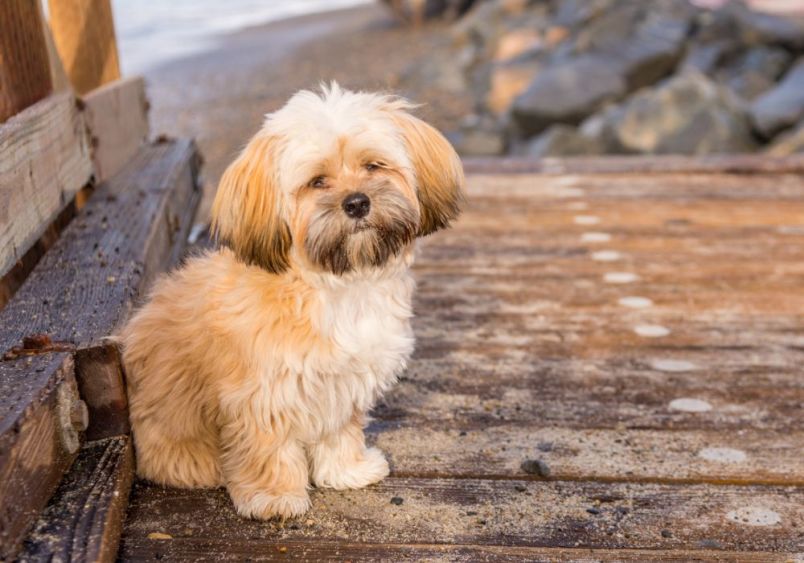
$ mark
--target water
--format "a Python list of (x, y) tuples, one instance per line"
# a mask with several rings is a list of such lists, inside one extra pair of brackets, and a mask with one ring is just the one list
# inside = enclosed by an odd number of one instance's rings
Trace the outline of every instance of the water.
[(368, 3), (373, 0), (128, 0), (112, 0), (119, 53), (123, 73), (127, 75), (142, 73), (165, 62), (191, 54), (213, 48), (221, 36), (242, 29), (303, 14), (326, 11)]

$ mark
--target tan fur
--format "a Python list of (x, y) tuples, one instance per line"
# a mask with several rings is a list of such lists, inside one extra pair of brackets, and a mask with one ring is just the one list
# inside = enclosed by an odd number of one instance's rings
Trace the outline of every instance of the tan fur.
[[(259, 518), (296, 516), (308, 509), (310, 479), (319, 486), (356, 489), (386, 477), (389, 467), (380, 450), (366, 447), (363, 431), (365, 414), (403, 369), (414, 345), (410, 325), (413, 282), (408, 270), (413, 258), (413, 237), (445, 226), (457, 213), (462, 177), (458, 158), (441, 136), (404, 114), (407, 104), (386, 97), (341, 91), (335, 84), (319, 96), (302, 91), (267, 122), (223, 176), (213, 209), (215, 229), (229, 246), (191, 259), (180, 269), (157, 281), (147, 304), (138, 311), (119, 334), (126, 371), (139, 476), (155, 482), (178, 487), (226, 487), (239, 513)], [(372, 210), (363, 218), (346, 217), (341, 202), (356, 191), (369, 196)], [(317, 188), (312, 179), (321, 175), (327, 180)]]

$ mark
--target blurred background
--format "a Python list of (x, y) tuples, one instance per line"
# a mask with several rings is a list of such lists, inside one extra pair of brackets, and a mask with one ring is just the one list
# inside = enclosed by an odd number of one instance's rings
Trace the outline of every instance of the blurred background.
[(383, 2), (367, 0), (176, 0), (159, 4), (145, 0), (114, 0), (113, 7), (123, 74), (144, 74), (148, 80), (153, 131), (197, 138), (206, 160), (206, 183), (214, 186), (226, 165), (259, 126), (263, 115), (279, 107), (294, 91), (333, 79), (352, 89), (392, 90), (423, 104), (420, 114), (447, 134), (463, 156), (526, 155), (537, 157), (613, 154), (702, 154), (764, 152), (780, 156), (804, 150), (804, 0), (756, 0), (748, 2), (713, 0), (394, 0)]

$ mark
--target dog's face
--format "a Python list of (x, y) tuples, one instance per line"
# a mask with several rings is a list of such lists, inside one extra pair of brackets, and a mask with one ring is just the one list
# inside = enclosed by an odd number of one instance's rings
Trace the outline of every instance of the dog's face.
[(318, 95), (308, 91), (299, 92), (280, 110), (267, 116), (264, 126), (224, 174), (213, 205), (213, 226), (218, 235), (244, 260), (276, 273), (286, 270), (293, 256), (302, 266), (339, 274), (381, 266), (408, 248), (416, 238), (446, 227), (458, 214), (462, 195), (463, 173), (460, 160), (448, 142), (435, 129), (409, 114), (410, 103), (387, 96), (344, 91), (334, 84)]

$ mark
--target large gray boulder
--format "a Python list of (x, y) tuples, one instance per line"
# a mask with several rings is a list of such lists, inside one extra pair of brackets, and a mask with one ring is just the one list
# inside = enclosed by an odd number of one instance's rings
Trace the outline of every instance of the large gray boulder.
[(526, 137), (537, 134), (554, 123), (576, 124), (608, 102), (622, 97), (627, 91), (626, 84), (617, 67), (613, 65), (610, 59), (591, 55), (574, 59), (565, 64), (556, 65), (539, 72), (531, 84), (512, 104), (512, 117), (519, 132)]
[(778, 85), (758, 98), (751, 106), (751, 115), (756, 131), (765, 138), (769, 138), (800, 121), (804, 116), (804, 57), (800, 57)]
[[(618, 152), (652, 154), (682, 154), (693, 155), (752, 151), (755, 147), (751, 133), (749, 119), (741, 102), (728, 89), (713, 82), (701, 74), (692, 71), (675, 76), (656, 88), (640, 90), (619, 107), (607, 109), (606, 123), (596, 126), (599, 136), (611, 147), (613, 138)], [(583, 129), (587, 134), (595, 128), (586, 123)]]
[(535, 139), (528, 143), (524, 151), (527, 156), (539, 158), (565, 156), (598, 155), (603, 153), (602, 143), (596, 139), (582, 135), (576, 128), (564, 125), (554, 125)]

